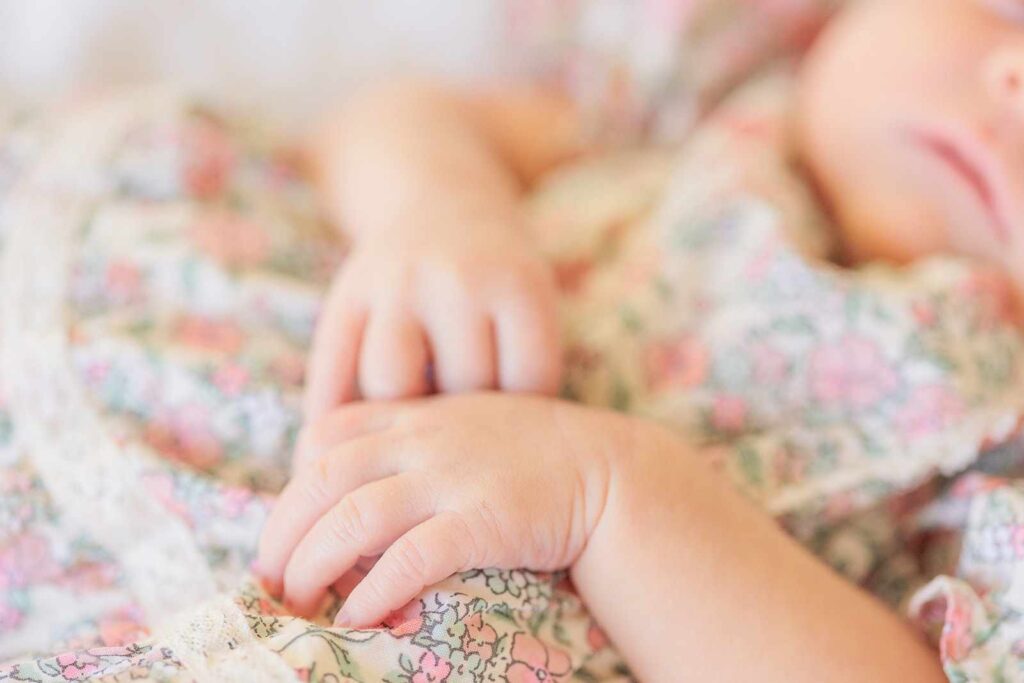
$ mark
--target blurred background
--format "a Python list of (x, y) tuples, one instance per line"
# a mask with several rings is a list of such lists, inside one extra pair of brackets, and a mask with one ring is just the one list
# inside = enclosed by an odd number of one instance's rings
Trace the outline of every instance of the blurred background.
[(409, 72), (441, 74), (462, 81), (472, 81), (497, 69), (495, 44), (502, 40), (501, 14), (491, 0), (144, 0), (0, 0), (0, 108), (42, 104), (97, 87), (157, 80), (179, 83), (217, 104), (258, 110), (285, 126), (301, 125), (311, 114), (365, 80)]

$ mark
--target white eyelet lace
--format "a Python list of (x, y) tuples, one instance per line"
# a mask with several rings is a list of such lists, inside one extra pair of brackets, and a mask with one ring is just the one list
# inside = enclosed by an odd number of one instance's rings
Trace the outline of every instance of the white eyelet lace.
[(257, 643), (238, 607), (228, 597), (217, 598), (214, 579), (187, 526), (164, 510), (140, 483), (142, 472), (152, 467), (153, 455), (140, 445), (115, 441), (76, 377), (70, 361), (66, 309), (66, 287), (78, 232), (108, 188), (104, 186), (102, 168), (130, 123), (145, 114), (173, 106), (174, 96), (164, 90), (142, 92), (79, 109), (55, 122), (50, 143), (15, 186), (0, 209), (5, 244), (0, 264), (0, 374), (4, 376), (17, 446), (30, 456), (69, 533), (86, 534), (118, 558), (130, 589), (145, 611), (147, 621), (199, 681), (296, 681), (295, 673), (277, 656)]

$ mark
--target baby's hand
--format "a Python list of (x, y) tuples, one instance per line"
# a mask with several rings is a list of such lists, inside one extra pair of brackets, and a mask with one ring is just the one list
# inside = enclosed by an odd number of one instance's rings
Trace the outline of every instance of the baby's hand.
[(281, 494), (264, 529), (257, 565), (271, 590), (279, 593), (298, 614), (310, 614), (318, 607), (328, 589), (363, 557), (384, 554), (348, 597), (336, 622), (356, 627), (376, 625), (392, 611), (405, 605), (426, 587), (460, 571), (484, 567), (557, 570), (574, 564), (604, 511), (613, 457), (629, 446), (634, 422), (623, 416), (543, 398), (489, 393), (406, 403), (362, 403), (339, 409), (322, 418), (310, 433), (316, 464), (299, 471)]
[(433, 390), (450, 393), (495, 389), (553, 395), (561, 381), (561, 358), (555, 284), (549, 267), (530, 247), (525, 238), (512, 229), (465, 227), (369, 238), (359, 241), (334, 281), (319, 322), (309, 364), (305, 402), (306, 420), (312, 422), (337, 405), (359, 398), (396, 399), (421, 396)]

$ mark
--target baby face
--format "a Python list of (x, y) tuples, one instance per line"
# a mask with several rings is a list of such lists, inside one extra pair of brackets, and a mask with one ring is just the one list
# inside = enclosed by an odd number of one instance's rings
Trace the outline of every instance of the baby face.
[(798, 135), (804, 158), (837, 216), (848, 257), (855, 259), (878, 257), (905, 260), (936, 251), (952, 251), (980, 256), (1005, 269), (1024, 289), (1024, 0), (862, 0), (852, 3), (825, 31), (805, 62), (800, 86)]

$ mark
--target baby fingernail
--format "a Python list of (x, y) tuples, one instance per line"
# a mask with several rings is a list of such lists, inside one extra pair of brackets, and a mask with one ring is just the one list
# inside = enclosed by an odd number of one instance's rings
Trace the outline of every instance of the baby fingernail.
[(339, 610), (334, 619), (333, 626), (339, 628), (348, 628), (351, 624), (351, 619), (343, 608)]
[(259, 566), (254, 563), (251, 567), (251, 570), (258, 582), (265, 592), (272, 597), (277, 598), (280, 596), (283, 587), (276, 581), (264, 575), (260, 570)]

